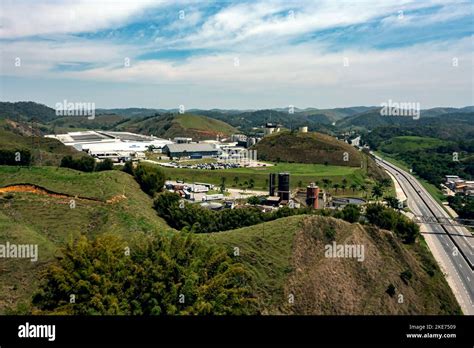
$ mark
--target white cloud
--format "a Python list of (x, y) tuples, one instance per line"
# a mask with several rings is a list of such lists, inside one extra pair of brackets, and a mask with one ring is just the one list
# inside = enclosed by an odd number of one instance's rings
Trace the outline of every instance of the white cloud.
[[(232, 4), (206, 19), (204, 9), (186, 11), (186, 20), (173, 22), (166, 30), (176, 30), (176, 38), (160, 37), (154, 42), (145, 45), (79, 38), (68, 33), (117, 28), (157, 3), (146, 0), (113, 3), (106, 0), (95, 2), (74, 0), (66, 4), (49, 1), (45, 4), (2, 2), (2, 24), (0, 38), (10, 38), (2, 42), (0, 67), (4, 76), (37, 76), (49, 81), (53, 79), (69, 79), (73, 81), (110, 82), (125, 89), (132, 84), (166, 85), (175, 88), (196, 88), (197, 95), (207, 96), (210, 107), (216, 91), (230, 99), (261, 98), (278, 105), (293, 104), (303, 106), (323, 106), (340, 105), (339, 99), (351, 104), (377, 103), (389, 98), (393, 100), (408, 96), (425, 104), (428, 99), (441, 100), (437, 96), (442, 90), (447, 99), (450, 95), (464, 96), (472, 90), (472, 37), (447, 42), (418, 44), (410, 47), (383, 50), (355, 48), (341, 52), (331, 52), (321, 43), (310, 42), (294, 44), (293, 39), (315, 31), (368, 22), (376, 18), (384, 18), (384, 27), (417, 25), (452, 20), (461, 17), (466, 6), (456, 7), (451, 2), (427, 1), (402, 1), (398, 0), (351, 2), (329, 0), (300, 2), (268, 1)], [(185, 60), (136, 60), (140, 54), (172, 47), (190, 50), (208, 48), (215, 49), (214, 53), (191, 57)], [(399, 9), (406, 11), (432, 6), (437, 3), (444, 5), (437, 13), (405, 16), (405, 22), (397, 19)], [(60, 64), (83, 65), (89, 68), (82, 71), (62, 71), (55, 68)], [(204, 19), (204, 23), (189, 35), (181, 36)], [(23, 60), (20, 68), (14, 66), (16, 56)], [(453, 69), (451, 60), (458, 57), (459, 67)], [(125, 56), (131, 59), (130, 67), (123, 66)], [(72, 9), (77, 19), (72, 21), (67, 18)], [(343, 67), (343, 57), (349, 58), (349, 67)], [(45, 35), (48, 40), (24, 37)], [(234, 67), (234, 57), (239, 57), (240, 67)], [(175, 98), (169, 91), (168, 98)], [(162, 29), (157, 22), (156, 30)]]
[(161, 2), (150, 0), (129, 1), (123, 0), (99, 0), (95, 1), (87, 0), (56, 1), (52, 0), (44, 1), (29, 1), (1, 0), (0, 25), (0, 38), (8, 39), (39, 35), (73, 33), (90, 32), (123, 24), (123, 22), (141, 13), (146, 9), (152, 6), (159, 6)]

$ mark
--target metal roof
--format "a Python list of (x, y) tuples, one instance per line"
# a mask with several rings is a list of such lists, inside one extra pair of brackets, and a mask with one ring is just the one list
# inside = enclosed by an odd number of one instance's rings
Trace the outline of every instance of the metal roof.
[(166, 148), (172, 153), (192, 152), (209, 152), (218, 151), (218, 150), (214, 145), (205, 143), (197, 143), (195, 144), (172, 144), (166, 145)]

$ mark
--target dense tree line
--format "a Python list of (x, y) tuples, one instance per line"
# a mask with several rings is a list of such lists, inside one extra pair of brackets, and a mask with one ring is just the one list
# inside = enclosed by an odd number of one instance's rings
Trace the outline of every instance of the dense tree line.
[(459, 194), (455, 196), (449, 196), (448, 201), (450, 205), (458, 214), (460, 218), (465, 219), (474, 219), (474, 197)]
[[(158, 195), (154, 202), (154, 207), (160, 217), (164, 218), (170, 226), (179, 230), (184, 230), (199, 233), (206, 233), (231, 230), (289, 216), (304, 214), (318, 214), (335, 217), (352, 223), (363, 222), (361, 209), (358, 205), (348, 204), (341, 210), (315, 210), (308, 208), (291, 209), (287, 207), (281, 208), (275, 212), (263, 213), (257, 208), (252, 206), (243, 208), (212, 211), (195, 204), (190, 204), (181, 200), (180, 196), (174, 193), (165, 192)], [(414, 243), (419, 234), (419, 228), (416, 224), (396, 210), (380, 204), (369, 204), (366, 209), (365, 216), (368, 222), (384, 229), (392, 231), (406, 244)]]
[(164, 186), (165, 180), (165, 174), (158, 166), (140, 163), (134, 168), (132, 161), (127, 161), (124, 166), (122, 170), (123, 171), (133, 176), (143, 191), (153, 197), (156, 193), (161, 192)]
[[(389, 139), (399, 136), (420, 136), (424, 137), (428, 136), (450, 141), (442, 145), (433, 148), (423, 149), (415, 149), (391, 154), (408, 164), (420, 177), (437, 186), (444, 180), (444, 176), (448, 174), (457, 175), (469, 179), (474, 177), (474, 158), (472, 155), (474, 152), (474, 126), (470, 123), (459, 126), (453, 125), (449, 127), (436, 125), (426, 126), (400, 127), (380, 127), (365, 135), (362, 139), (374, 150), (384, 150), (384, 146)], [(459, 162), (452, 159), (454, 152), (458, 153)]]
[(154, 202), (154, 207), (158, 214), (167, 221), (170, 226), (179, 230), (186, 229), (194, 232), (203, 233), (230, 230), (242, 227), (254, 225), (259, 223), (293, 215), (313, 213), (318, 212), (308, 208), (292, 209), (285, 207), (270, 213), (265, 213), (256, 207), (249, 207), (216, 211), (208, 210), (196, 204), (191, 204), (181, 201), (180, 196), (174, 193), (164, 192), (158, 195)]
[(381, 228), (395, 232), (404, 243), (410, 244), (415, 242), (420, 233), (419, 226), (405, 216), (393, 209), (384, 206), (380, 204), (369, 204), (366, 208), (366, 213), (365, 215), (369, 223), (373, 224)]
[(248, 287), (250, 279), (242, 265), (234, 262), (224, 249), (205, 245), (190, 234), (176, 233), (171, 236), (155, 235), (144, 235), (130, 244), (116, 236), (102, 235), (91, 241), (84, 236), (68, 244), (62, 252), (62, 257), (47, 270), (45, 277), (33, 299), (34, 306), (43, 314), (104, 315), (231, 315), (254, 314), (253, 299)]
[(100, 162), (96, 163), (95, 159), (91, 157), (87, 156), (83, 156), (78, 158), (74, 158), (69, 155), (62, 158), (60, 165), (60, 167), (64, 167), (81, 171), (86, 172), (113, 170), (113, 163), (110, 159), (106, 159)]
[(354, 204), (347, 204), (343, 209), (334, 213), (334, 217), (342, 219), (351, 223), (354, 223), (359, 222), (361, 215), (361, 211), (360, 207)]

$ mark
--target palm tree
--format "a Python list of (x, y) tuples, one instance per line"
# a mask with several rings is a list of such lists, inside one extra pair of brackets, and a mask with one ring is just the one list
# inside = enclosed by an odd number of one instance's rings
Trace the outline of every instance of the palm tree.
[(357, 188), (358, 187), (357, 184), (353, 183), (350, 185), (350, 189), (351, 189), (354, 194), (355, 192), (355, 191)]
[(224, 193), (226, 189), (225, 184), (226, 179), (225, 177), (221, 177), (221, 182), (220, 189), (221, 193)]
[(236, 185), (237, 185), (239, 181), (239, 177), (235, 176), (233, 180), (235, 184)]
[(332, 183), (331, 180), (327, 179), (324, 179), (322, 180), (324, 188), (327, 190), (328, 188), (331, 184)]
[(255, 179), (251, 178), (249, 180), (249, 188), (253, 188), (254, 186), (254, 180)]
[(383, 188), (387, 188), (391, 187), (392, 183), (391, 179), (385, 178), (381, 180), (380, 183)]
[(347, 185), (343, 183), (341, 186), (341, 188), (343, 191), (344, 194), (345, 192), (346, 187), (347, 189)]
[(383, 191), (383, 187), (380, 185), (375, 185), (372, 189), (372, 196), (377, 200), (381, 197), (382, 197), (384, 193)]
[(336, 193), (337, 193), (340, 186), (338, 183), (334, 183), (336, 184), (333, 184), (333, 188), (334, 188)]
[(366, 200), (367, 198), (367, 186), (365, 184), (361, 184), (363, 185), (360, 185), (359, 189), (364, 193), (365, 193)]

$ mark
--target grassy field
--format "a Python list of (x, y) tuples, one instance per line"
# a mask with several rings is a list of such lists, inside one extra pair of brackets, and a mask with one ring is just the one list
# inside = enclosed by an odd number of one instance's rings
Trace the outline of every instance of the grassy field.
[(294, 235), (301, 223), (301, 216), (295, 216), (253, 226), (225, 232), (206, 234), (199, 234), (198, 237), (209, 243), (214, 243), (218, 245), (223, 246), (233, 254), (237, 247), (239, 255), (237, 259), (243, 262), (252, 275), (254, 290), (256, 292), (261, 308), (270, 308), (278, 303), (283, 303), (284, 294), (283, 289), (290, 272), (292, 271), (291, 262)]
[(29, 183), (40, 186), (54, 192), (83, 197), (101, 200), (105, 200), (110, 199), (116, 195), (125, 191), (129, 191), (130, 179), (128, 175), (122, 172), (116, 171), (110, 171), (86, 173), (66, 168), (43, 166), (45, 167), (36, 167), (0, 166), (0, 187), (8, 185)]
[(173, 180), (178, 179), (183, 179), (188, 182), (207, 182), (217, 185), (221, 183), (221, 178), (225, 177), (227, 187), (240, 187), (239, 183), (246, 186), (245, 182), (249, 183), (251, 179), (254, 179), (254, 189), (267, 189), (268, 183), (268, 173), (288, 172), (291, 174), (290, 181), (291, 188), (296, 188), (301, 180), (303, 187), (314, 181), (320, 182), (324, 179), (329, 179), (334, 183), (341, 183), (344, 178), (348, 181), (348, 186), (352, 183), (363, 184), (365, 179), (363, 170), (359, 168), (336, 166), (329, 166), (314, 164), (305, 164), (279, 163), (273, 166), (254, 168), (243, 168), (220, 170), (181, 169), (177, 168), (163, 168), (166, 177)]

